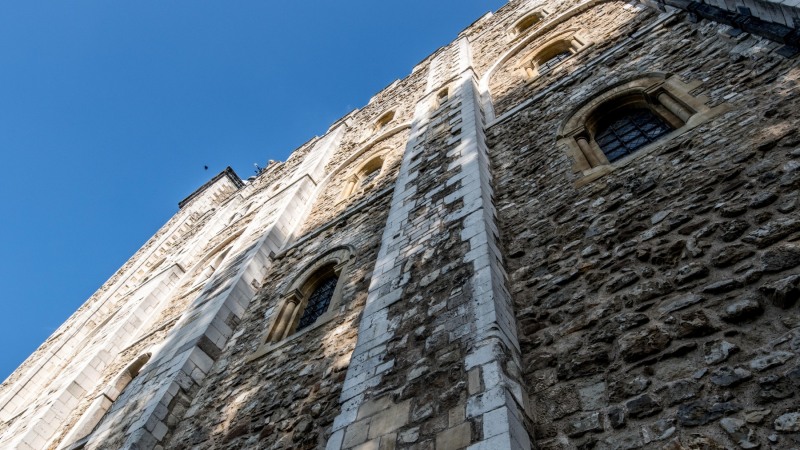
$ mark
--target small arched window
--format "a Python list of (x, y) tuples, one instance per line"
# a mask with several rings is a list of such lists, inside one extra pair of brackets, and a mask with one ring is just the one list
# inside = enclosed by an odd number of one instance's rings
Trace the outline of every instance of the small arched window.
[[(686, 130), (713, 116), (712, 111), (704, 104), (706, 99), (693, 97), (687, 93), (690, 87), (669, 76), (661, 76), (656, 74), (619, 84), (589, 100), (579, 107), (566, 122), (559, 134), (559, 142), (565, 144), (574, 161), (574, 172), (583, 172), (585, 183), (609, 171), (612, 163), (618, 163), (630, 155), (640, 151), (677, 131)], [(723, 110), (715, 107), (714, 114)]]
[(394, 119), (395, 113), (394, 111), (388, 111), (379, 117), (376, 121), (374, 127), (374, 132), (378, 132), (386, 128), (392, 121)]
[(343, 248), (332, 252), (321, 259), (302, 272), (289, 289), (288, 293), (276, 309), (275, 318), (265, 339), (266, 343), (278, 342), (329, 317), (333, 317), (333, 311), (341, 301), (341, 282), (346, 272), (346, 268), (350, 261), (352, 253), (349, 249)]
[(542, 75), (551, 71), (562, 62), (587, 47), (588, 45), (584, 40), (577, 36), (575, 31), (564, 33), (541, 46), (525, 63), (524, 68), (526, 73), (529, 78), (533, 78)]
[(342, 195), (342, 199), (365, 192), (373, 187), (376, 181), (382, 173), (384, 162), (384, 154), (379, 154), (360, 166), (347, 180)]
[(516, 21), (512, 27), (509, 33), (513, 38), (520, 35), (531, 29), (542, 21), (546, 14), (544, 10), (539, 10), (537, 11), (529, 12)]
[(297, 331), (301, 330), (311, 325), (315, 322), (327, 311), (334, 294), (335, 289), (337, 285), (338, 278), (334, 272), (330, 269), (330, 273), (326, 274), (309, 295), (303, 314), (298, 322)]

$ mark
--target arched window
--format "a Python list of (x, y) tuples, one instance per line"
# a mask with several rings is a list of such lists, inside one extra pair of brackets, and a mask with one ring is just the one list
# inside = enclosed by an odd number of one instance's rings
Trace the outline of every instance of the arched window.
[(546, 14), (545, 10), (539, 10), (531, 12), (524, 15), (518, 20), (514, 24), (509, 32), (512, 37), (518, 36), (524, 33), (542, 21)]
[(265, 338), (265, 344), (278, 342), (300, 331), (311, 327), (317, 323), (321, 323), (334, 316), (335, 310), (342, 300), (342, 281), (347, 271), (347, 267), (352, 257), (352, 251), (348, 248), (340, 248), (324, 256), (303, 271), (290, 286), (287, 293), (277, 306), (274, 313), (274, 319)]
[(394, 111), (388, 111), (379, 117), (376, 121), (374, 127), (374, 132), (378, 132), (386, 128), (392, 121), (394, 119), (395, 113)]
[(151, 353), (147, 353), (140, 356), (123, 370), (98, 396), (87, 409), (76, 424), (65, 437), (62, 442), (70, 444), (59, 448), (79, 449), (83, 448), (89, 435), (91, 435), (102, 421), (116, 400), (121, 397), (125, 390), (130, 384), (140, 373), (144, 365), (151, 359)]
[(688, 130), (723, 110), (719, 107), (712, 111), (704, 104), (706, 99), (693, 97), (687, 93), (690, 87), (669, 76), (651, 75), (614, 86), (582, 104), (566, 122), (559, 134), (559, 142), (565, 144), (574, 162), (574, 171), (583, 173), (587, 182), (611, 170), (611, 163), (618, 163), (675, 132)]
[(327, 268), (326, 272), (329, 271), (317, 284), (308, 297), (303, 314), (300, 318), (298, 323), (297, 330), (301, 330), (313, 324), (320, 317), (325, 313), (330, 305), (338, 280), (338, 276), (333, 272), (332, 268)]
[(524, 61), (524, 69), (528, 77), (532, 78), (549, 72), (562, 62), (587, 47), (589, 45), (573, 30), (562, 33), (557, 37), (544, 44), (535, 51), (531, 57)]
[(348, 177), (342, 194), (342, 199), (365, 192), (373, 187), (377, 179), (381, 174), (385, 158), (383, 151), (378, 155), (373, 157), (356, 169), (353, 174)]

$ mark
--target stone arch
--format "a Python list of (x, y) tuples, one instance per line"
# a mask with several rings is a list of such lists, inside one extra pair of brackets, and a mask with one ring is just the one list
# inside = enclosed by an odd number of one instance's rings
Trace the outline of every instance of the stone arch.
[(526, 12), (525, 12), (509, 27), (508, 34), (513, 38), (520, 36), (529, 31), (536, 26), (541, 24), (542, 22), (548, 14), (550, 13), (543, 8), (535, 8)]
[[(555, 67), (554, 61), (562, 55), (567, 54), (567, 58), (583, 50), (589, 46), (589, 42), (583, 37), (580, 29), (572, 28), (563, 31), (555, 35), (532, 51), (521, 62), (518, 67), (527, 78), (533, 78), (546, 72), (545, 67), (549, 64), (553, 65), (547, 69), (548, 71)], [(561, 58), (557, 63), (564, 59), (566, 58)]]
[(383, 173), (385, 168), (386, 156), (390, 149), (385, 147), (371, 152), (367, 156), (363, 157), (363, 161), (351, 171), (346, 177), (346, 181), (341, 196), (342, 200), (356, 194), (365, 192), (373, 187), (376, 181)]
[[(563, 13), (554, 17), (552, 16), (545, 16), (543, 20), (533, 29), (529, 31), (527, 35), (517, 41), (513, 46), (503, 53), (490, 65), (488, 69), (481, 77), (479, 83), (479, 90), (481, 94), (481, 101), (488, 120), (492, 121), (495, 117), (492, 94), (490, 90), (490, 85), (492, 78), (497, 72), (501, 68), (510, 60), (516, 56), (532, 43), (556, 29), (562, 24), (576, 16), (585, 12), (601, 4), (616, 0), (591, 0), (571, 8)], [(587, 41), (586, 46), (590, 45)]]
[(319, 288), (322, 283), (335, 278), (335, 286), (325, 312), (316, 319), (316, 323), (324, 323), (335, 315), (335, 311), (342, 301), (342, 288), (350, 263), (354, 257), (354, 249), (350, 246), (342, 246), (330, 250), (317, 258), (296, 274), (289, 285), (284, 291), (271, 323), (261, 345), (280, 341), (294, 334), (297, 330), (300, 320), (304, 313), (311, 295)]
[(556, 136), (557, 142), (565, 147), (573, 162), (573, 171), (582, 174), (589, 181), (609, 172), (615, 165), (624, 164), (626, 158), (610, 157), (597, 138), (611, 122), (633, 111), (645, 111), (654, 118), (664, 123), (665, 128), (662, 132), (654, 134), (629, 153), (645, 154), (650, 147), (663, 140), (684, 132), (703, 122), (720, 111), (719, 109), (711, 110), (705, 104), (706, 99), (691, 96), (689, 92), (694, 86), (684, 84), (670, 74), (662, 73), (649, 73), (638, 77), (621, 81), (592, 95), (573, 108), (559, 128)]
[[(358, 160), (363, 158), (368, 154), (367, 159), (374, 154), (383, 154), (384, 160), (391, 149), (387, 147), (378, 147), (382, 142), (401, 132), (411, 128), (411, 123), (408, 122), (397, 126), (368, 141), (360, 147), (347, 158), (330, 171), (324, 179), (319, 182), (320, 186), (327, 186), (331, 180), (340, 175), (345, 170)], [(381, 148), (377, 152), (373, 150), (377, 147)], [(347, 197), (340, 197), (341, 200)]]

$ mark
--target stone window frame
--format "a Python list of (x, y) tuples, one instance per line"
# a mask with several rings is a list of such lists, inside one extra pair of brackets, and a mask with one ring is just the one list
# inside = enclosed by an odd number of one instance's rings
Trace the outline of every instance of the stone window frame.
[(396, 116), (396, 110), (392, 109), (379, 115), (379, 117), (374, 121), (373, 126), (373, 134), (376, 134), (388, 129), (389, 124), (391, 124), (394, 120)]
[[(581, 175), (575, 185), (580, 186), (592, 181), (649, 153), (663, 143), (694, 128), (726, 110), (725, 104), (710, 109), (706, 104), (709, 98), (702, 96), (694, 96), (689, 93), (701, 85), (698, 80), (687, 85), (671, 74), (648, 74), (618, 83), (595, 95), (574, 109), (562, 126), (556, 138), (559, 146), (565, 148), (573, 163), (572, 171)], [(626, 111), (642, 106), (652, 112), (670, 126), (672, 130), (628, 155), (610, 163), (602, 150), (594, 139), (600, 116)]]
[[(554, 36), (531, 52), (519, 62), (519, 69), (523, 72), (526, 79), (532, 81), (541, 75), (552, 72), (559, 66), (576, 55), (594, 45), (589, 39), (585, 37), (585, 33), (579, 29), (568, 29)], [(553, 57), (565, 51), (570, 51), (571, 55), (551, 67), (545, 73), (540, 73), (539, 67), (548, 61)]]
[[(278, 304), (274, 309), (267, 330), (254, 354), (248, 357), (248, 361), (254, 360), (303, 336), (307, 333), (329, 322), (339, 314), (338, 310), (343, 305), (343, 293), (344, 285), (351, 270), (351, 265), (355, 257), (354, 249), (349, 246), (342, 246), (331, 250), (308, 265), (294, 277), (290, 285), (284, 289)], [(308, 299), (322, 280), (328, 278), (332, 273), (338, 277), (336, 286), (328, 308), (314, 323), (301, 330), (296, 330), (299, 320), (305, 309)]]
[(550, 13), (545, 8), (537, 8), (525, 12), (510, 26), (507, 33), (511, 39), (513, 39), (523, 35), (540, 25)]
[[(345, 184), (340, 197), (339, 204), (353, 197), (361, 195), (374, 187), (384, 174), (385, 169), (386, 157), (390, 150), (382, 147), (379, 151), (371, 152), (368, 156), (361, 158), (364, 160), (345, 177)], [(374, 172), (377, 169), (378, 173), (367, 185), (362, 185), (362, 180), (368, 175)]]

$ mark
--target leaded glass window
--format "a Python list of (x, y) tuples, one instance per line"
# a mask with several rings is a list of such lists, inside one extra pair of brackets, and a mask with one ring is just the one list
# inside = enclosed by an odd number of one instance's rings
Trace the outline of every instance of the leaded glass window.
[(337, 277), (333, 275), (321, 282), (309, 297), (308, 302), (297, 328), (298, 331), (312, 324), (327, 310), (333, 296), (337, 283)]
[(562, 61), (568, 58), (572, 55), (572, 51), (566, 50), (555, 55), (550, 58), (546, 61), (539, 65), (538, 69), (539, 73), (544, 73), (552, 69), (556, 65)]
[(671, 127), (660, 118), (648, 109), (639, 108), (630, 110), (597, 133), (595, 140), (610, 163), (623, 157), (656, 140), (671, 131)]

